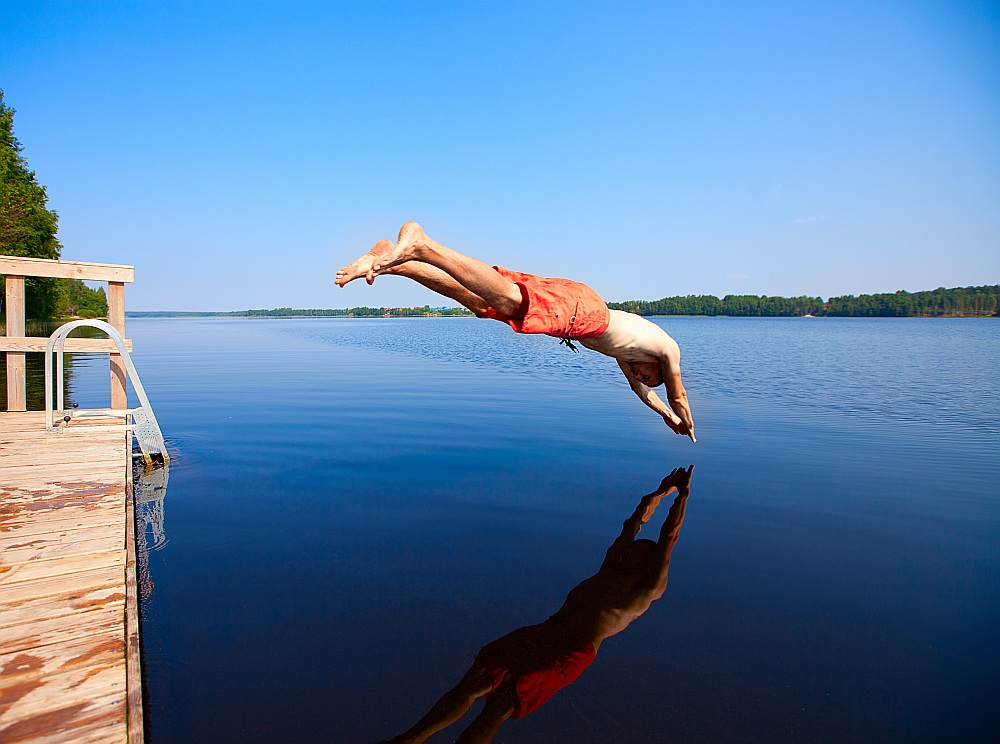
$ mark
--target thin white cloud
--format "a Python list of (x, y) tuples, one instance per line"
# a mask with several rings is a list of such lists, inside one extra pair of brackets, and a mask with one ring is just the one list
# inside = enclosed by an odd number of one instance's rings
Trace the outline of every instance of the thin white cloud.
[(731, 274), (727, 274), (726, 277), (727, 279), (736, 280), (742, 280), (749, 279), (750, 275), (743, 273), (733, 273)]
[(817, 216), (813, 216), (792, 220), (793, 224), (798, 224), (812, 222), (829, 220), (832, 217), (825, 215), (819, 215)]

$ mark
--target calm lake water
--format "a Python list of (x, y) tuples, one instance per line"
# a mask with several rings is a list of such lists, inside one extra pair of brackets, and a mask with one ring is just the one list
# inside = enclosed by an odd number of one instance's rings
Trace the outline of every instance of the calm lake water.
[[(538, 711), (501, 727), (496, 742), (996, 741), (1000, 731), (1000, 386), (1000, 322), (986, 320), (662, 318), (657, 321), (680, 342), (699, 443), (676, 437), (633, 396), (611, 360), (590, 352), (572, 353), (550, 338), (517, 336), (500, 324), (467, 319), (355, 320), (129, 319), (134, 359), (173, 455), (163, 512), (164, 544), (150, 552), (143, 630), (149, 736), (152, 742), (372, 742), (402, 733), (462, 676), (479, 648), (513, 629), (542, 621), (559, 608), (569, 590), (595, 572), (635, 506), (672, 468), (695, 464), (692, 490), (665, 594), (624, 632), (605, 641), (591, 667)], [(80, 405), (107, 405), (107, 362), (77, 357), (71, 384)], [(655, 539), (668, 504), (664, 504), (641, 534)], [(453, 742), (461, 723), (430, 741)]]

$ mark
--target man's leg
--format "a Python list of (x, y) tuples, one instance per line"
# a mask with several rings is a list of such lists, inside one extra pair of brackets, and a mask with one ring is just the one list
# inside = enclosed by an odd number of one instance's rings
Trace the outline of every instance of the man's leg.
[(517, 702), (515, 680), (509, 676), (491, 695), (482, 710), (456, 741), (456, 744), (487, 744), (491, 742), (501, 724), (513, 714)]
[[(440, 294), (458, 302), (477, 315), (484, 315), (490, 306), (483, 298), (470, 291), (442, 270), (432, 265), (417, 261), (410, 261), (380, 272), (407, 277)], [(372, 249), (347, 266), (339, 270), (334, 282), (342, 287), (355, 279), (367, 276), (374, 261), (392, 249), (393, 245), (390, 241), (383, 239), (375, 244)], [(372, 284), (374, 276), (367, 283)]]
[(435, 266), (418, 261), (412, 261), (387, 269), (381, 273), (392, 274), (407, 277), (440, 294), (450, 298), (460, 303), (475, 314), (481, 316), (485, 314), (491, 306), (484, 298), (472, 292), (443, 271)]
[(481, 298), (499, 313), (508, 316), (515, 316), (522, 303), (521, 291), (517, 284), (510, 282), (487, 264), (448, 248), (427, 237), (416, 222), (408, 222), (401, 228), (397, 242), (390, 250), (375, 258), (367, 274), (368, 282), (373, 281), (375, 277), (392, 269), (396, 269), (395, 273), (402, 273), (399, 269), (409, 262), (421, 262), (436, 267), (452, 278), (471, 293)]
[(493, 678), (477, 665), (473, 665), (454, 688), (443, 695), (428, 712), (409, 730), (389, 741), (395, 744), (416, 744), (424, 741), (432, 735), (459, 720), (471, 707), (475, 700), (489, 692), (492, 688)]

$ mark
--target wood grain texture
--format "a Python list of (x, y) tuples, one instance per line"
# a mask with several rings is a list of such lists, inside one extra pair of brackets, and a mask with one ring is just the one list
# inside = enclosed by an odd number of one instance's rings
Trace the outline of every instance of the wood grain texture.
[[(63, 348), (65, 352), (80, 353), (105, 353), (117, 351), (117, 347), (113, 340), (105, 338), (78, 338), (70, 337), (65, 340)], [(48, 337), (0, 337), (0, 352), (27, 352), (44, 353), (47, 347)], [(129, 352), (133, 351), (133, 340), (125, 339), (126, 348)]]
[(106, 418), (109, 428), (92, 421), (73, 432), (45, 432), (43, 412), (0, 413), (0, 742), (128, 742), (141, 742), (141, 679), (138, 674), (138, 603), (129, 601), (128, 584), (135, 585), (134, 528), (130, 540), (127, 472), (130, 468), (130, 437), (120, 418)]
[(71, 616), (37, 619), (31, 623), (23, 623), (0, 628), (0, 654), (8, 654), (55, 645), (59, 645), (77, 639), (89, 637), (102, 637), (109, 642), (114, 639), (122, 642), (122, 624), (124, 616), (124, 598), (106, 604), (99, 608), (75, 613)]
[(20, 272), (1, 272), (7, 274), (5, 281), (5, 317), (6, 335), (10, 337), (23, 336), (25, 331), (25, 275), (16, 275)]
[[(123, 409), (127, 407), (126, 386), (126, 369), (121, 357), (118, 353), (111, 353), (110, 358), (110, 377), (111, 409)], [(108, 323), (114, 327), (124, 339), (125, 335), (124, 284), (118, 281), (109, 281), (108, 286), (107, 300), (108, 306)]]
[(121, 587), (117, 581), (117, 571), (107, 570), (103, 575), (99, 572), (92, 572), (86, 577), (76, 576), (77, 581), (82, 578), (88, 586), (76, 585), (68, 588), (64, 585), (49, 593), (27, 596), (22, 592), (22, 596), (3, 603), (0, 607), (0, 629), (15, 625), (37, 622), (39, 617), (54, 619), (69, 615), (76, 615), (93, 610), (99, 610), (125, 601), (125, 597)]
[[(21, 275), (9, 275), (13, 272), (0, 272), (8, 274), (5, 279), (5, 316), (6, 336), (11, 337), (25, 336), (25, 277)], [(26, 397), (25, 358), (24, 353), (7, 353), (6, 358), (7, 392), (7, 410), (12, 411), (24, 411), (26, 407)]]
[(98, 281), (134, 282), (134, 266), (71, 261), (7, 256), (0, 256), (0, 274), (8, 275), (13, 274), (24, 276), (80, 279)]

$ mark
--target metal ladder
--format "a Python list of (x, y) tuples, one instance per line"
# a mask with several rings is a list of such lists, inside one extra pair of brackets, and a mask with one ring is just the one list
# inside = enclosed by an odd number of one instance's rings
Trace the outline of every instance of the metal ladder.
[[(161, 456), (164, 463), (169, 463), (169, 458), (163, 437), (125, 343), (118, 330), (107, 322), (96, 320), (76, 320), (63, 325), (54, 331), (47, 342), (45, 356), (45, 395), (46, 431), (66, 430), (62, 425), (75, 418), (123, 416), (128, 424), (128, 416), (132, 419), (132, 432), (147, 463), (152, 463), (151, 453), (156, 452)], [(88, 326), (104, 331), (115, 344), (127, 370), (127, 376), (130, 380), (140, 403), (138, 408), (124, 409), (65, 410), (64, 395), (64, 342), (70, 332), (82, 326)], [(55, 355), (58, 384), (56, 388), (57, 402), (53, 407), (53, 355)]]

